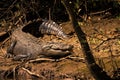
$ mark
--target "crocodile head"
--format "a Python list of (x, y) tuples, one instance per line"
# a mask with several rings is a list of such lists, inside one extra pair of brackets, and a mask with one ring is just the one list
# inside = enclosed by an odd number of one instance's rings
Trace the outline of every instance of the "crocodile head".
[(41, 53), (43, 56), (52, 58), (57, 59), (68, 56), (69, 55), (73, 52), (72, 51), (73, 46), (71, 45), (65, 44), (58, 42), (60, 43), (56, 42), (49, 42), (45, 44), (42, 48), (43, 52)]

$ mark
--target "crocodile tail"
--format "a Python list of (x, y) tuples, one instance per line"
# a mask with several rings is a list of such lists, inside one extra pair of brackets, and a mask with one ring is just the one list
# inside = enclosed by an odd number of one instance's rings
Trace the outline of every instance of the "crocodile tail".
[(68, 34), (67, 36), (62, 30), (62, 26), (61, 28), (58, 24), (51, 20), (47, 20), (49, 21), (43, 21), (39, 28), (39, 31), (43, 34), (51, 34), (55, 35), (60, 38), (64, 38), (62, 39), (67, 38), (68, 38)]

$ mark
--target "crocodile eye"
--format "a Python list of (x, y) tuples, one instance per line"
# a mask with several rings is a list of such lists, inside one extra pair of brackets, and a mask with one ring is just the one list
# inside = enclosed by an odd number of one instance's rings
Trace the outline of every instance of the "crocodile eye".
[(43, 49), (47, 50), (51, 49), (51, 46), (43, 46)]

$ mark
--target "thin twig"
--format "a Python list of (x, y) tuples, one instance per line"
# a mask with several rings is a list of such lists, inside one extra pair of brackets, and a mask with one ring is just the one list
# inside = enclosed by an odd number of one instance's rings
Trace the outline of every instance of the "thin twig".
[(0, 45), (0, 47), (6, 43), (10, 38), (10, 37), (6, 38)]
[(101, 11), (93, 13), (90, 13), (90, 15), (96, 15), (104, 13), (112, 9), (113, 8), (108, 8), (108, 9)]
[[(3, 50), (1, 46), (0, 49), (3, 54), (6, 54), (6, 51)], [(2, 54), (1, 56), (3, 57)]]
[(49, 20), (51, 20), (51, 8), (49, 8)]
[(15, 6), (13, 6), (17, 1), (18, 0), (14, 0), (14, 1), (9, 7), (0, 17), (0, 18), (4, 16), (8, 11), (9, 10), (13, 7)]
[(36, 73), (32, 72), (31, 71), (27, 69), (22, 67), (22, 69), (28, 73), (29, 74), (33, 76), (35, 76), (39, 78), (41, 78), (45, 80), (46, 78), (43, 76)]
[(5, 32), (0, 32), (0, 37), (6, 34), (8, 32), (3, 31)]
[(116, 37), (116, 36), (112, 38), (106, 38), (108, 39), (104, 40), (93, 49), (95, 49), (99, 48), (101, 45), (107, 41), (113, 40), (116, 39), (120, 39)]
[(111, 61), (111, 65), (113, 69), (113, 71), (116, 71), (118, 68), (118, 66), (113, 56), (111, 45), (109, 45), (110, 51), (109, 49), (110, 53), (109, 56)]
[(55, 60), (47, 58), (36, 58), (38, 59), (30, 60), (29, 59), (28, 63), (40, 62), (49, 61), (55, 61)]

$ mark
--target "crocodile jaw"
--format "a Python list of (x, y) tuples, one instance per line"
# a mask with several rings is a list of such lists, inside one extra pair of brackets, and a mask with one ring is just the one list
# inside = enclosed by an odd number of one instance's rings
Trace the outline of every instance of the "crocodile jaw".
[(51, 42), (53, 43), (48, 43), (45, 45), (44, 45), (42, 49), (44, 51), (40, 54), (45, 56), (47, 57), (56, 58), (54, 59), (65, 57), (71, 54), (72, 52), (72, 50), (73, 46), (71, 45), (69, 45), (61, 43), (57, 43)]

